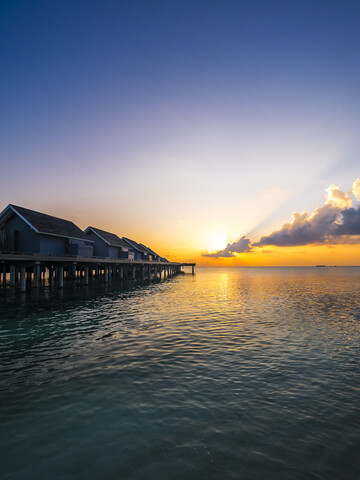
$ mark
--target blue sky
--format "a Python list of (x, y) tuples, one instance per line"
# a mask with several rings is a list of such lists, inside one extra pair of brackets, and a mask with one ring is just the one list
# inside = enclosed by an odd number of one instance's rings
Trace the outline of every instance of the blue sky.
[(32, 1), (0, 1), (0, 160), (1, 164), (0, 203), (4, 207), (11, 202), (71, 218), (84, 228), (91, 222), (125, 235), (142, 235), (157, 245), (167, 231), (171, 248), (206, 248), (206, 239), (214, 231), (225, 232), (230, 242), (252, 230), (258, 236), (286, 220), (293, 210), (311, 210), (322, 202), (324, 190), (331, 182), (350, 189), (352, 181), (359, 176), (360, 64), (360, 3), (351, 1), (134, 1)]

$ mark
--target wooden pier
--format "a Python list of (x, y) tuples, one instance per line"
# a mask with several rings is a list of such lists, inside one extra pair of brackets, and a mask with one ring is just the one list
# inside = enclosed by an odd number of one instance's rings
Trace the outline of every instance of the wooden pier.
[(64, 280), (73, 279), (81, 279), (83, 285), (89, 285), (89, 278), (102, 278), (106, 284), (114, 277), (124, 280), (133, 280), (148, 281), (165, 279), (182, 273), (182, 267), (191, 267), (194, 276), (196, 263), (186, 263), (138, 260), (116, 259), (105, 257), (57, 256), (34, 253), (0, 252), (0, 283), (5, 287), (9, 281), (9, 286), (19, 288), (20, 292), (25, 292), (28, 287), (38, 287), (46, 277), (56, 282), (59, 288), (64, 288)]

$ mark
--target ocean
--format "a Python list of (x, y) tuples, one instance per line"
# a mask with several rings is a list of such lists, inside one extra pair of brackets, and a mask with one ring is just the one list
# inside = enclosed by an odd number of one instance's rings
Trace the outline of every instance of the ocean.
[(0, 479), (5, 480), (55, 479), (68, 480), (119, 480), (303, 479), (360, 479), (360, 268), (203, 268), (196, 269), (196, 275), (181, 275), (162, 282), (124, 286), (116, 279), (109, 286), (94, 278), (88, 287), (69, 282), (62, 291), (52, 284), (20, 294), (7, 288), (0, 291)]

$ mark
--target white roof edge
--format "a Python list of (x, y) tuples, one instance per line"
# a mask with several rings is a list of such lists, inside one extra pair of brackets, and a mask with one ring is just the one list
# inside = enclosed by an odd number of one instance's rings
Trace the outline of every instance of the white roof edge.
[(39, 231), (26, 219), (14, 208), (10, 203), (7, 208), (11, 209), (14, 213), (15, 213), (32, 229), (36, 232), (39, 233)]
[(132, 244), (130, 240), (129, 240), (124, 237), (121, 238), (127, 243), (134, 249), (139, 252), (141, 252), (141, 250), (139, 250), (136, 246)]
[(42, 231), (37, 232), (40, 234), (46, 235), (59, 237), (64, 238), (69, 238), (82, 241), (87, 241), (93, 243), (94, 243), (94, 241), (90, 239), (80, 238), (75, 236), (69, 235), (61, 235), (53, 233)]
[(102, 240), (107, 244), (110, 246), (110, 243), (105, 239), (97, 232), (95, 230), (93, 227), (87, 227), (85, 230), (86, 233), (89, 229), (90, 230), (95, 234)]
[(156, 252), (152, 252), (149, 248), (144, 245), (145, 244), (140, 243), (140, 245), (144, 248), (145, 248), (146, 251), (152, 255), (156, 254), (154, 253)]

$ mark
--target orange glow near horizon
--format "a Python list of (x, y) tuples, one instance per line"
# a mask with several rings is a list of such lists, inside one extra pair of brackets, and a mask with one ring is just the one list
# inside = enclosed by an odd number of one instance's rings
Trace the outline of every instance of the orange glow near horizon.
[(235, 257), (214, 259), (199, 256), (196, 260), (199, 266), (283, 266), (313, 266), (317, 265), (338, 266), (345, 266), (360, 265), (360, 245), (311, 245), (295, 247), (271, 247), (254, 249), (254, 251), (248, 253), (238, 254)]

